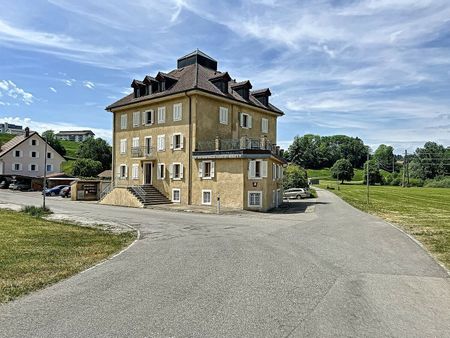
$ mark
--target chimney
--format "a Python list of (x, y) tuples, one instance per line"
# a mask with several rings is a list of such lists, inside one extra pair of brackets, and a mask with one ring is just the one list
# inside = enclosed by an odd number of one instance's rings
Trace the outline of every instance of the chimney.
[(26, 127), (25, 130), (25, 137), (29, 137), (30, 131), (29, 127)]

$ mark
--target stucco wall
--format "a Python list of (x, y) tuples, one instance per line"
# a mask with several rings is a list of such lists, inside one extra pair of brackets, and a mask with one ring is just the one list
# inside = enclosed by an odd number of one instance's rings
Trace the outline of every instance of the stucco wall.
[(125, 188), (114, 188), (111, 192), (104, 197), (99, 203), (107, 205), (115, 205), (131, 207), (139, 208), (143, 208), (143, 206), (137, 198)]

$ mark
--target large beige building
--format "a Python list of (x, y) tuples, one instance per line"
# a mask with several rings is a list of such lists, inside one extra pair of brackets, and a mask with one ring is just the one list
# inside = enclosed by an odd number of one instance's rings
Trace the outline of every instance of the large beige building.
[(168, 73), (159, 72), (155, 77), (147, 76), (141, 81), (136, 80), (132, 82), (133, 93), (108, 106), (107, 110), (113, 113), (113, 191), (103, 198), (102, 203), (135, 206), (168, 202), (190, 205), (205, 205), (215, 208), (220, 199), (220, 207), (265, 211), (278, 206), (282, 199), (282, 167), (285, 163), (279, 148), (275, 145), (277, 136), (277, 118), (284, 114), (269, 102), (270, 89), (253, 90), (250, 81), (237, 82), (226, 72), (217, 71), (217, 61), (198, 50), (179, 59), (175, 70)]

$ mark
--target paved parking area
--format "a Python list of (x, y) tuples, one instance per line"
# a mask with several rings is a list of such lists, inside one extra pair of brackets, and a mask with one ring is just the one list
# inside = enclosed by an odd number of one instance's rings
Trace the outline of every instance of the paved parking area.
[[(49, 198), (49, 206), (56, 212), (76, 217), (131, 225), (141, 230), (142, 238), (125, 253), (93, 269), (13, 302), (0, 306), (0, 337), (104, 337), (119, 336), (148, 337), (153, 336), (170, 337), (249, 337), (346, 337), (350, 336), (381, 337), (409, 337), (450, 336), (450, 284), (448, 274), (420, 247), (407, 236), (380, 219), (358, 211), (327, 191), (320, 191), (318, 201), (304, 200), (296, 202), (296, 207), (273, 213), (246, 213), (221, 215), (123, 208)], [(40, 196), (33, 193), (13, 193), (0, 191), (0, 203), (25, 204), (38, 204)]]

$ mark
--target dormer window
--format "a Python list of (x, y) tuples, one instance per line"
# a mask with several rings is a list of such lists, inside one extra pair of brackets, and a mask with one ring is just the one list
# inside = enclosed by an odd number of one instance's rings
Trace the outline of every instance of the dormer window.
[(228, 83), (231, 79), (227, 71), (226, 73), (222, 73), (214, 77), (209, 79), (222, 93), (228, 93)]
[(248, 101), (249, 99), (250, 90), (252, 87), (252, 86), (249, 80), (241, 82), (231, 84), (231, 88), (243, 98), (243, 99)]
[(265, 106), (268, 107), (269, 105), (269, 96), (271, 96), (271, 93), (268, 87), (264, 89), (253, 91), (251, 93), (253, 97), (254, 97)]
[(165, 81), (161, 81), (159, 84), (160, 86), (159, 91), (161, 92), (166, 90), (166, 83)]

